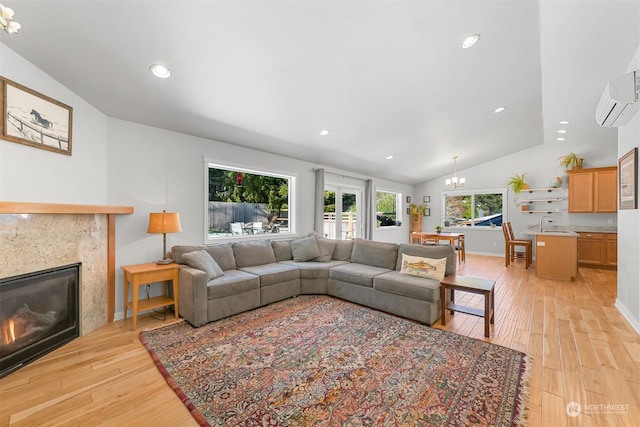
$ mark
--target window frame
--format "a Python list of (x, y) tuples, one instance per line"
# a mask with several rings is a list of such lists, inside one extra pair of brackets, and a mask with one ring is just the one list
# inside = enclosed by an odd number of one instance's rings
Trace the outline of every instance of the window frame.
[[(404, 220), (404, 216), (402, 211), (403, 193), (399, 191), (389, 189), (381, 188), (376, 188), (375, 191), (374, 209), (373, 216), (373, 220), (375, 224), (375, 231), (388, 230), (394, 230), (403, 227), (405, 222)], [(396, 195), (396, 224), (394, 225), (382, 226), (378, 226), (377, 221), (377, 200), (378, 193), (388, 193)], [(398, 220), (400, 223), (400, 225), (397, 224)]]
[[(465, 226), (453, 225), (445, 226), (446, 210), (446, 200), (447, 196), (471, 196), (472, 203), (475, 203), (475, 195), (501, 194), (502, 198), (502, 215), (503, 221), (506, 221), (507, 205), (507, 190), (504, 188), (490, 188), (486, 189), (466, 190), (453, 190), (443, 191), (441, 194), (441, 216), (439, 224), (446, 229), (463, 230), (467, 230), (471, 229), (478, 230), (493, 230), (499, 227), (481, 226), (477, 226), (472, 222), (470, 226)], [(471, 220), (475, 219), (475, 210), (472, 208), (472, 216)]]
[[(258, 169), (253, 167), (231, 163), (220, 163), (205, 159), (204, 162), (204, 204), (203, 208), (204, 224), (203, 223), (204, 233), (203, 240), (205, 245), (210, 244), (232, 241), (254, 240), (267, 239), (285, 239), (297, 236), (297, 187), (298, 175), (294, 173), (286, 173), (262, 168)], [(247, 235), (212, 237), (209, 233), (209, 205), (209, 170), (213, 168), (245, 173), (287, 179), (289, 188), (288, 195), (288, 231), (277, 233), (264, 233)]]

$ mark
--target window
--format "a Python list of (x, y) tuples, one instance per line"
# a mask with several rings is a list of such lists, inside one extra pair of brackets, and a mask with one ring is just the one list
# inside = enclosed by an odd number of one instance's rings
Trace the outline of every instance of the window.
[(402, 194), (389, 191), (377, 190), (376, 193), (376, 226), (377, 228), (401, 226), (400, 215), (399, 216)]
[(206, 168), (206, 177), (208, 186), (205, 221), (206, 225), (206, 241), (213, 241), (220, 238), (238, 238), (275, 233), (294, 233), (294, 216), (292, 198), (296, 177), (267, 172), (251, 170), (212, 164), (208, 164)]
[(490, 227), (501, 226), (504, 207), (504, 202), (506, 198), (503, 190), (478, 190), (480, 191), (468, 192), (443, 193), (444, 218), (444, 226), (461, 227)]

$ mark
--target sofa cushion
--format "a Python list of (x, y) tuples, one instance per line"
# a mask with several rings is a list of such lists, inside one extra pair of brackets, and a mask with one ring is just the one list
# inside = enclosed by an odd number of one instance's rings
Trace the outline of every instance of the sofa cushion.
[(182, 257), (185, 263), (191, 267), (204, 271), (206, 274), (207, 281), (224, 275), (223, 271), (211, 256), (209, 253), (204, 250), (201, 250), (183, 254)]
[(333, 254), (332, 259), (340, 261), (346, 261), (350, 263), (354, 244), (354, 240), (336, 240), (336, 245)]
[(390, 271), (390, 269), (354, 263), (347, 263), (349, 264), (344, 264), (334, 267), (329, 270), (329, 278), (368, 287), (373, 287), (373, 278), (378, 275), (386, 273)]
[(227, 243), (225, 244), (215, 244), (217, 245), (206, 246), (206, 250), (213, 258), (223, 270), (236, 270), (236, 261), (232, 245), (232, 243)]
[(455, 250), (451, 245), (431, 246), (422, 246), (414, 244), (400, 244), (398, 250), (398, 258), (395, 270), (400, 271), (402, 268), (402, 256), (403, 254), (434, 259), (447, 258), (447, 263), (445, 271), (445, 276), (456, 274), (456, 261)]
[(436, 280), (402, 274), (396, 271), (393, 271), (376, 276), (373, 281), (373, 288), (379, 291), (400, 295), (416, 299), (434, 302), (440, 302), (440, 282)]
[(272, 240), (271, 243), (277, 262), (279, 262), (293, 259), (292, 251), (291, 246), (291, 240)]
[(227, 270), (224, 275), (209, 281), (207, 284), (207, 298), (212, 299), (221, 298), (244, 293), (253, 290), (259, 289), (260, 285), (260, 280), (258, 276), (238, 270)]
[(300, 272), (297, 267), (283, 263), (274, 263), (272, 264), (268, 264), (245, 267), (241, 270), (259, 276), (260, 280), (260, 286), (262, 287), (280, 283), (300, 278)]
[(402, 254), (402, 267), (399, 273), (421, 277), (428, 278), (440, 281), (444, 278), (446, 266), (447, 258), (435, 259), (413, 256), (405, 254)]
[(321, 256), (320, 250), (317, 243), (316, 237), (311, 236), (305, 238), (293, 240), (291, 243), (292, 254), (293, 256), (293, 260), (298, 262), (309, 261), (316, 257)]
[(398, 245), (394, 243), (390, 243), (380, 242), (356, 238), (354, 242), (353, 251), (351, 257), (351, 262), (355, 263), (384, 268), (392, 270), (396, 268), (396, 261), (398, 253)]
[(319, 249), (320, 255), (312, 259), (312, 261), (323, 262), (327, 262), (331, 261), (335, 247), (336, 247), (336, 241), (324, 238), (316, 238), (317, 244)]
[(340, 265), (345, 264), (348, 262), (334, 260), (327, 262), (317, 262), (313, 261), (303, 262), (296, 262), (292, 260), (283, 262), (281, 263), (293, 266), (299, 269), (301, 279), (325, 279), (329, 277), (329, 270), (334, 267)]
[(237, 268), (240, 269), (247, 267), (255, 266), (274, 263), (276, 262), (275, 254), (270, 241), (263, 240), (261, 241), (233, 242), (233, 247)]

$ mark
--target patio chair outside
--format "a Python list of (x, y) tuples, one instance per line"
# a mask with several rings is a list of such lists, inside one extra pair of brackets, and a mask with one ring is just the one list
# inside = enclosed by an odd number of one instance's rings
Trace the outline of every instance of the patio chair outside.
[(244, 233), (244, 223), (240, 222), (233, 222), (235, 223), (230, 223), (232, 234), (233, 235), (243, 235)]

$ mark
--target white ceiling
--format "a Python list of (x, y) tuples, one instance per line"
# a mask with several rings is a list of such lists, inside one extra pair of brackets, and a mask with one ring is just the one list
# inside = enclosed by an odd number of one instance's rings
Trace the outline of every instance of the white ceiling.
[[(567, 141), (616, 145), (617, 130), (601, 128), (594, 121), (594, 111), (606, 82), (625, 71), (640, 43), (640, 0), (604, 1), (485, 1), (149, 1), (5, 1), (22, 27), (19, 35), (0, 34), (1, 41), (107, 115), (170, 130), (236, 144), (395, 181), (416, 183), (451, 173), (455, 154), (459, 170), (542, 143), (555, 144), (560, 120), (571, 120)], [(163, 63), (173, 71), (172, 79), (158, 80), (149, 73), (151, 63)], [(458, 46), (471, 33), (482, 34), (478, 45), (466, 51)], [(508, 106), (502, 114), (492, 113), (497, 106)], [(323, 127), (332, 130), (328, 136), (318, 136)]]

